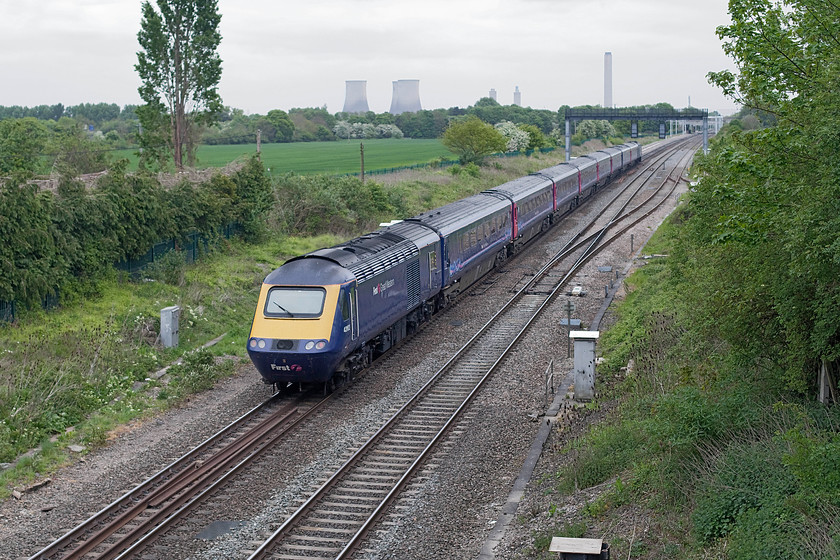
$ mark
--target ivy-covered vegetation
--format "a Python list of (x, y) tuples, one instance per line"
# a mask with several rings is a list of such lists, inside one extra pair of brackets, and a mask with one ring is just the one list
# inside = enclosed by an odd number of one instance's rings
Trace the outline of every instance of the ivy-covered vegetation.
[(67, 299), (80, 294), (95, 293), (98, 282), (111, 276), (114, 263), (143, 255), (157, 242), (168, 239), (182, 240), (190, 233), (197, 232), (210, 239), (218, 236), (222, 227), (235, 222), (240, 224), (247, 239), (258, 239), (265, 231), (265, 214), (272, 201), (271, 185), (261, 164), (255, 158), (231, 176), (218, 174), (205, 183), (194, 184), (184, 180), (168, 190), (155, 177), (146, 173), (127, 174), (124, 161), (112, 166), (91, 189), (69, 175), (62, 178), (55, 192), (40, 190), (17, 173), (0, 183), (0, 236), (5, 241), (0, 247), (0, 300), (32, 304), (49, 295), (60, 293)]
[(633, 291), (619, 310), (620, 320), (602, 339), (606, 364), (600, 376), (617, 381), (611, 395), (620, 401), (618, 414), (569, 447), (576, 459), (558, 475), (562, 489), (588, 488), (616, 478), (597, 508), (589, 508), (593, 523), (622, 515), (632, 505), (645, 508), (662, 533), (644, 536), (646, 551), (629, 557), (665, 557), (677, 550), (686, 558), (775, 559), (840, 559), (840, 411), (835, 390), (827, 405), (817, 401), (820, 368), (824, 363), (836, 372), (840, 351), (840, 172), (837, 143), (840, 122), (836, 84), (840, 60), (840, 8), (822, 0), (730, 0), (731, 25), (718, 28), (727, 53), (736, 61), (738, 72), (711, 73), (711, 79), (746, 107), (737, 122), (713, 141), (709, 156), (697, 156), (694, 172), (699, 179), (649, 250), (669, 257), (646, 265), (629, 280)]

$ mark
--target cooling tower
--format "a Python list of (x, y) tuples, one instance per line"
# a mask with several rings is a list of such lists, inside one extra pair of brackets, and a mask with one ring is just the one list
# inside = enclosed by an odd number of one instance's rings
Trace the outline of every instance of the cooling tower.
[(604, 59), (604, 108), (613, 108), (612, 76), (612, 56), (611, 52), (605, 52)]
[(407, 112), (417, 112), (422, 110), (419, 94), (419, 80), (399, 80), (393, 82), (393, 91), (391, 107), (389, 112), (395, 115)]
[(513, 95), (513, 100), (514, 98), (513, 104), (517, 106), (521, 106), (522, 105), (521, 100), (521, 93), (518, 86), (516, 86)]
[(369, 109), (366, 93), (366, 80), (346, 80), (346, 89), (345, 102), (343, 112), (348, 113), (367, 113)]

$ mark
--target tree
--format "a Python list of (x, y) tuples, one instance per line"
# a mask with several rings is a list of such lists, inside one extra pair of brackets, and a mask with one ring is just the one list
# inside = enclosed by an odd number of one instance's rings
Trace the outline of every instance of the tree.
[[(734, 60), (738, 71), (711, 72), (708, 77), (730, 97), (759, 113), (762, 128), (738, 131), (722, 136), (707, 158), (699, 158), (699, 182), (690, 199), (692, 235), (685, 236), (687, 243), (693, 240), (704, 250), (706, 244), (727, 257), (727, 265), (742, 277), (736, 290), (723, 275), (711, 276), (720, 282), (712, 290), (728, 298), (714, 307), (715, 311), (724, 310), (739, 320), (740, 332), (731, 338), (733, 346), (742, 332), (761, 333), (761, 340), (748, 350), (755, 363), (780, 363), (787, 382), (795, 389), (806, 391), (819, 360), (840, 361), (840, 288), (836, 279), (840, 278), (840, 185), (837, 168), (837, 133), (840, 129), (838, 75), (840, 68), (840, 9), (835, 3), (822, 0), (730, 0), (731, 25), (717, 29), (726, 53)], [(717, 317), (721, 324), (734, 323)]]
[(505, 138), (507, 143), (506, 148), (506, 152), (519, 152), (528, 149), (530, 140), (529, 133), (523, 130), (510, 121), (503, 121), (494, 126)]
[[(217, 9), (217, 0), (156, 0), (157, 11), (148, 0), (142, 4), (142, 21), (138, 38), (141, 48), (135, 68), (143, 82), (138, 90), (146, 105), (136, 111), (148, 141), (143, 148), (153, 148), (148, 143), (160, 141), (161, 129), (167, 121), (160, 114), (169, 116), (168, 145), (172, 150), (175, 165), (179, 169), (183, 167), (185, 154), (188, 162), (194, 162), (195, 146), (194, 137), (196, 124), (211, 124), (217, 120), (222, 108), (221, 99), (217, 91), (221, 75), (221, 60), (217, 52), (221, 39), (218, 28), (221, 17)], [(154, 151), (154, 155), (161, 155), (160, 151)]]
[(507, 143), (505, 137), (491, 125), (486, 123), (475, 117), (471, 116), (464, 120), (451, 123), (442, 136), (442, 143), (459, 157), (460, 162), (464, 164), (472, 162), (480, 164), (486, 156), (495, 153), (505, 151)]
[(521, 124), (517, 127), (529, 135), (529, 142), (526, 149), (531, 150), (535, 150), (552, 145), (548, 138), (537, 126), (529, 124)]
[(281, 110), (272, 110), (267, 113), (266, 118), (275, 128), (275, 142), (291, 142), (294, 132), (295, 127), (293, 123), (286, 112)]
[(38, 167), (40, 154), (44, 148), (47, 135), (46, 128), (36, 119), (32, 117), (27, 117), (20, 119), (12, 119), (0, 120), (0, 176), (14, 174), (33, 175)]
[(108, 167), (108, 158), (104, 143), (101, 138), (90, 134), (81, 128), (75, 119), (67, 117), (61, 117), (57, 123), (51, 123), (52, 134), (47, 146), (49, 151), (56, 153), (55, 167), (62, 172), (71, 176), (102, 171)]

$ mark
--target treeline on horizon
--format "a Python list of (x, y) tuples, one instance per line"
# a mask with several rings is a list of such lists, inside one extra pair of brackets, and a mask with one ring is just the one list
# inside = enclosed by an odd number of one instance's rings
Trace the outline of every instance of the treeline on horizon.
[[(256, 114), (246, 115), (242, 109), (226, 107), (216, 124), (201, 131), (200, 142), (204, 144), (254, 144), (259, 130), (262, 142), (293, 142), (334, 141), (340, 139), (334, 131), (339, 122), (354, 124), (392, 125), (397, 127), (405, 138), (428, 139), (439, 138), (453, 118), (473, 115), (492, 125), (505, 121), (536, 126), (547, 136), (559, 137), (557, 131), (563, 127), (567, 105), (562, 106), (556, 111), (511, 105), (501, 105), (490, 98), (481, 98), (475, 105), (463, 108), (434, 109), (396, 115), (371, 111), (361, 114), (338, 113), (332, 114), (325, 108), (292, 108), (287, 111), (273, 110), (264, 115)], [(22, 106), (0, 106), (0, 120), (29, 118), (58, 124), (70, 119), (111, 148), (118, 149), (134, 147), (139, 126), (135, 112), (137, 105), (120, 106), (113, 103), (86, 103), (68, 106), (59, 103), (54, 105)], [(627, 136), (630, 132), (629, 121), (612, 123), (618, 134)], [(655, 133), (658, 129), (658, 122), (640, 122), (641, 133)], [(632, 109), (674, 109), (669, 103), (632, 107)], [(597, 106), (585, 105), (574, 109), (593, 109)]]

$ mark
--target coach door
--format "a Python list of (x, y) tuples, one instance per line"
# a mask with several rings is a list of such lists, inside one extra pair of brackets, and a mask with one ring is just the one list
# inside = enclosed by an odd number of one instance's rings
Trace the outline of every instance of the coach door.
[[(357, 306), (357, 294), (355, 286), (351, 285), (346, 290), (342, 290), (340, 310), (341, 313), (345, 344), (349, 344), (351, 341), (355, 341), (359, 335), (359, 324)], [(347, 337), (348, 333), (351, 336)]]
[(359, 321), (358, 306), (356, 285), (352, 285), (350, 289), (351, 317), (351, 324), (352, 340), (356, 340), (359, 336)]

